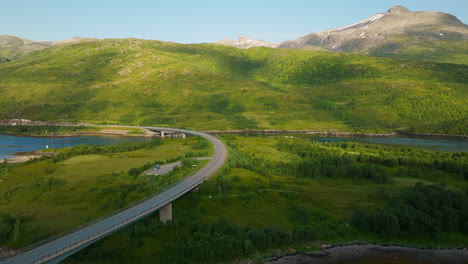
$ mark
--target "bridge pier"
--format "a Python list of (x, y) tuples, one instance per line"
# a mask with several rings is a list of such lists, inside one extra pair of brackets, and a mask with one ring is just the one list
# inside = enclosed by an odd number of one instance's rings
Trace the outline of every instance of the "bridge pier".
[(164, 207), (159, 210), (160, 221), (165, 225), (168, 221), (172, 221), (172, 203), (169, 204)]
[(197, 185), (196, 187), (189, 191), (192, 192), (199, 192), (200, 188), (200, 185)]

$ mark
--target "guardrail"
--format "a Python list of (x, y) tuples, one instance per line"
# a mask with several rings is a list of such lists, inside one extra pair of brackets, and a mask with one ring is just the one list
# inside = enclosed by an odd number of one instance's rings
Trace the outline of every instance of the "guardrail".
[(185, 178), (150, 195), (142, 199), (132, 203), (109, 214), (98, 218), (67, 231), (50, 237), (20, 249), (16, 255), (18, 255), (31, 250), (32, 249), (36, 248), (70, 234), (77, 232), (95, 224), (120, 213), (145, 202), (157, 196), (171, 188), (179, 184), (191, 176), (200, 169), (201, 164), (200, 164), (188, 174)]
[[(200, 184), (206, 177), (199, 177), (195, 179), (186, 178), (178, 183), (166, 189), (167, 191), (185, 183), (190, 183), (175, 193), (169, 198), (163, 200), (146, 208), (136, 214), (130, 216), (116, 223), (102, 229), (98, 227), (93, 227), (93, 225), (89, 225), (73, 233), (77, 233), (82, 231), (90, 234), (78, 240), (73, 240), (63, 245), (57, 249), (46, 254), (34, 257), (35, 256), (29, 256), (33, 258), (25, 262), (25, 259), (18, 259), (16, 262), (15, 257), (6, 260), (1, 263), (16, 263), (20, 264), (29, 263), (43, 263), (72, 250), (79, 248), (92, 242), (100, 239), (151, 213), (160, 209), (178, 198)], [(132, 208), (136, 206), (143, 205), (144, 207), (144, 203), (156, 198), (158, 195), (165, 194), (162, 192), (135, 205)], [(94, 226), (104, 220), (108, 220), (109, 221), (119, 213), (96, 222)], [(86, 230), (87, 228), (91, 228), (91, 230)], [(121, 213), (126, 211), (123, 209)], [(48, 245), (46, 243), (41, 246)], [(35, 247), (39, 248), (40, 246)]]
[[(212, 173), (222, 165), (226, 156), (226, 150), (220, 141), (208, 135), (199, 132), (180, 129), (166, 129), (168, 130), (202, 136), (209, 140), (214, 144), (215, 150), (215, 154), (212, 159), (202, 170), (198, 171), (194, 170), (192, 176), (188, 176), (181, 181), (154, 194), (149, 197), (139, 201), (117, 211), (110, 216), (102, 217), (73, 230), (37, 243), (27, 247), (22, 250), (22, 254), (10, 258), (0, 263), (7, 264), (42, 263), (53, 260), (58, 257), (65, 257), (94, 242), (159, 209), (177, 199), (197, 186)], [(150, 129), (165, 129), (163, 128), (151, 127)]]

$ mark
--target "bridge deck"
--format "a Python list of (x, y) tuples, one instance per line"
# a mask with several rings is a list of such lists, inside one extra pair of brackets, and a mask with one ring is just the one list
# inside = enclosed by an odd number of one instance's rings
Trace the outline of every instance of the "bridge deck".
[(162, 192), (134, 206), (79, 230), (62, 237), (29, 250), (23, 253), (1, 262), (3, 264), (47, 263), (55, 263), (85, 247), (122, 228), (162, 208), (166, 205), (172, 202), (200, 184), (203, 180), (212, 175), (223, 165), (227, 155), (227, 150), (223, 143), (218, 139), (210, 135), (199, 132), (181, 129), (154, 127), (143, 127), (150, 130), (165, 131), (188, 134), (197, 135), (209, 140), (214, 144), (214, 155), (210, 162), (202, 169), (190, 177), (168, 188)]

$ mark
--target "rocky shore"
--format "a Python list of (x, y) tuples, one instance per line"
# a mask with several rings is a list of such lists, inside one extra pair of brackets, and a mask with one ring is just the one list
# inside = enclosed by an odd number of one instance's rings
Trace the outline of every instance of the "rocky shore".
[(6, 247), (0, 247), (0, 261), (2, 261), (6, 259), (16, 255), (17, 253), (17, 251)]
[(373, 263), (386, 264), (468, 264), (468, 249), (424, 249), (410, 248), (398, 246), (387, 246), (368, 244), (366, 245), (351, 245), (345, 246), (325, 247), (318, 251), (311, 252), (292, 255), (278, 256), (272, 258), (264, 264), (291, 264), (295, 263), (308, 264), (369, 264)]

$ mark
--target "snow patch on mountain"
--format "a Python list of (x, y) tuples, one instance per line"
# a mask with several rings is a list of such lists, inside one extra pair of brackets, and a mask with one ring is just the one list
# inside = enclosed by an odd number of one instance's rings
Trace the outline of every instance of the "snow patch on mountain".
[(223, 45), (236, 47), (242, 49), (247, 49), (253, 47), (265, 47), (276, 48), (279, 44), (269, 42), (261, 40), (257, 40), (246, 37), (247, 36), (240, 35), (237, 41), (234, 41), (228, 38), (215, 42), (215, 44), (219, 44)]

